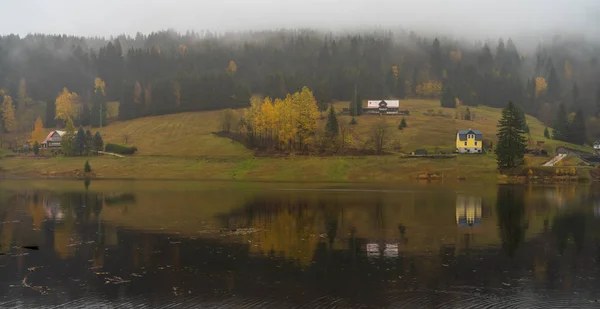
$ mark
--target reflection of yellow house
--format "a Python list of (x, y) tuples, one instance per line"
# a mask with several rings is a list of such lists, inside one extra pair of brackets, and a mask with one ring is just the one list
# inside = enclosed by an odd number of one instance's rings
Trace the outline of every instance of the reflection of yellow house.
[(467, 129), (469, 130), (458, 130), (456, 138), (456, 148), (459, 153), (481, 153), (483, 148), (483, 137), (481, 131), (477, 130)]
[(456, 201), (456, 221), (459, 226), (472, 226), (481, 224), (482, 208), (482, 198), (480, 197), (458, 195)]

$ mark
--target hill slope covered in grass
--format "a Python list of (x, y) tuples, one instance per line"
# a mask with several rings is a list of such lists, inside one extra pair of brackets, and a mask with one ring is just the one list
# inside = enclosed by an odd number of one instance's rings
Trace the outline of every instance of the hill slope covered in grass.
[[(384, 120), (389, 127), (389, 145), (400, 145), (400, 148), (389, 147), (390, 155), (354, 157), (317, 157), (295, 156), (284, 158), (255, 158), (253, 152), (242, 145), (229, 139), (215, 136), (211, 133), (219, 130), (219, 111), (186, 113), (149, 117), (111, 124), (101, 130), (106, 143), (126, 144), (138, 147), (139, 153), (134, 156), (121, 159), (112, 157), (37, 158), (11, 158), (0, 161), (0, 165), (6, 175), (34, 177), (51, 175), (68, 177), (73, 170), (83, 168), (85, 160), (89, 159), (95, 173), (101, 178), (172, 179), (227, 179), (289, 181), (395, 181), (413, 179), (422, 171), (441, 172), (450, 180), (465, 176), (469, 180), (496, 180), (497, 176), (494, 154), (476, 155), (462, 155), (452, 159), (431, 159), (403, 158), (398, 154), (407, 153), (422, 148), (432, 151), (454, 151), (456, 129), (480, 129), (486, 138), (495, 144), (497, 124), (502, 110), (486, 107), (471, 107), (472, 121), (454, 119), (456, 112), (463, 109), (443, 109), (436, 100), (401, 100), (401, 109), (408, 109), (411, 114), (405, 117), (409, 127), (401, 131), (396, 129), (403, 116), (376, 116), (364, 115), (358, 118), (358, 125), (348, 125), (351, 116), (340, 116), (340, 122), (344, 124), (352, 136), (354, 147), (364, 147), (370, 136), (370, 126)], [(545, 142), (544, 148), (551, 153), (560, 145), (589, 150), (585, 148), (543, 138), (544, 125), (535, 118), (527, 117), (532, 140)], [(339, 102), (334, 104), (337, 110), (347, 107), (347, 103)], [(447, 116), (430, 116), (431, 111)], [(544, 160), (530, 160), (538, 164)], [(322, 129), (324, 125), (323, 119), (319, 125)]]

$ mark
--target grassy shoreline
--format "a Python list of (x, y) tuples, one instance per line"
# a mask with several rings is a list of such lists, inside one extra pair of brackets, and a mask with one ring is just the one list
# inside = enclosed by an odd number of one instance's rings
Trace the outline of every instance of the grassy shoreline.
[(61, 178), (76, 178), (74, 171), (83, 169), (86, 159), (90, 162), (97, 179), (141, 179), (184, 180), (231, 180), (278, 181), (343, 182), (367, 182), (414, 181), (420, 173), (430, 171), (444, 174), (444, 181), (456, 181), (459, 177), (471, 181), (494, 181), (498, 178), (493, 156), (487, 155), (460, 156), (453, 159), (411, 159), (393, 155), (388, 156), (340, 157), (306, 157), (298, 156), (286, 158), (201, 158), (145, 156), (136, 156), (123, 158), (103, 157), (77, 157), (29, 158), (21, 157), (0, 159), (1, 178), (28, 178), (32, 179)]
[[(358, 124), (349, 126), (350, 116), (340, 116), (339, 121), (347, 128), (350, 141), (349, 147), (363, 149), (371, 136), (370, 129), (374, 124), (384, 122), (388, 127), (388, 149), (391, 154), (382, 156), (330, 156), (326, 157), (293, 155), (288, 157), (256, 156), (255, 152), (228, 138), (215, 136), (212, 132), (219, 128), (219, 111), (198, 112), (155, 116), (114, 123), (99, 130), (107, 143), (125, 144), (139, 148), (139, 154), (122, 158), (108, 156), (88, 157), (4, 157), (0, 158), (0, 178), (21, 178), (34, 179), (77, 178), (76, 170), (82, 170), (88, 158), (97, 179), (216, 180), (263, 181), (282, 182), (376, 182), (380, 183), (415, 181), (421, 173), (442, 173), (445, 183), (459, 181), (495, 183), (507, 181), (497, 171), (496, 157), (491, 153), (479, 155), (460, 155), (453, 158), (438, 159), (432, 158), (408, 158), (404, 156), (417, 149), (427, 149), (430, 153), (453, 152), (456, 146), (456, 130), (468, 128), (478, 129), (484, 132), (484, 139), (495, 144), (497, 125), (502, 110), (483, 106), (470, 108), (475, 118), (469, 121), (454, 117), (461, 109), (440, 108), (438, 100), (407, 100), (401, 102), (401, 107), (410, 110), (410, 116), (405, 116), (408, 127), (402, 130), (397, 130), (398, 124), (403, 117), (385, 116), (362, 116), (358, 118)], [(545, 126), (536, 119), (528, 116), (531, 142), (530, 147), (536, 147), (534, 142), (543, 142), (541, 146), (551, 154), (560, 145), (583, 150), (587, 148), (544, 138), (543, 133)], [(530, 157), (528, 165), (535, 168), (550, 158)], [(347, 103), (338, 102), (334, 104), (338, 110), (347, 107)], [(317, 122), (321, 129), (324, 125), (324, 119)], [(571, 160), (573, 166), (578, 160)]]

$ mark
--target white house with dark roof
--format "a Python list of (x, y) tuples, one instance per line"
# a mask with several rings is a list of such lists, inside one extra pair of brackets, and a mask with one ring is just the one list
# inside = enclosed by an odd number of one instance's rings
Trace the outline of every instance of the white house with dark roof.
[(64, 136), (65, 132), (66, 131), (62, 131), (54, 130), (56, 131), (51, 131), (46, 138), (40, 145), (41, 148), (59, 148), (61, 147), (62, 137)]

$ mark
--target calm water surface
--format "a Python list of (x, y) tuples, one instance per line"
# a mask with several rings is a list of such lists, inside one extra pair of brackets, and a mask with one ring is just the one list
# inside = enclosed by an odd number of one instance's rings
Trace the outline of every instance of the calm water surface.
[(450, 187), (432, 186), (371, 188), (367, 186), (309, 188), (305, 186), (283, 185), (152, 182), (93, 182), (86, 188), (81, 182), (2, 182), (0, 188), (0, 307), (59, 307), (264, 308), (600, 308), (600, 188), (591, 186), (479, 186)]

